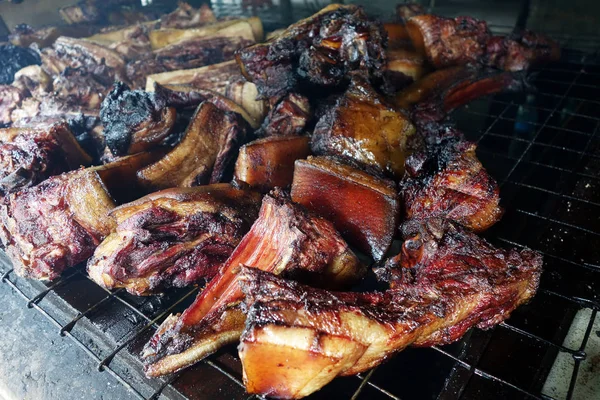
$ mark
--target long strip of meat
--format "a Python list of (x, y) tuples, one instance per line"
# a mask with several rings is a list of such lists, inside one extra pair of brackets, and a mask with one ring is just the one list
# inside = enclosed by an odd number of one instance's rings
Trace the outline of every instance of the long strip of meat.
[(484, 240), (448, 221), (431, 220), (424, 223), (417, 221), (405, 229), (403, 252), (391, 262), (394, 281), (389, 291), (368, 293), (336, 293), (304, 286), (258, 270), (244, 269), (240, 275), (242, 289), (246, 296), (247, 319), (239, 350), (244, 370), (244, 381), (248, 392), (277, 398), (294, 399), (306, 396), (321, 388), (337, 376), (352, 375), (376, 366), (409, 345), (424, 346), (449, 343), (458, 339), (473, 325), (485, 330), (506, 319), (515, 308), (535, 295), (539, 282), (542, 260), (539, 254), (531, 251), (497, 250)]
[(346, 285), (353, 282), (366, 271), (330, 222), (312, 215), (300, 206), (291, 202), (288, 195), (277, 190), (264, 197), (259, 217), (223, 266), (219, 273), (200, 294), (192, 305), (182, 315), (172, 315), (166, 319), (145, 347), (142, 355), (147, 376), (158, 376), (174, 372), (197, 362), (226, 344), (237, 341), (244, 327), (245, 316), (240, 307), (243, 298), (237, 273), (240, 266), (247, 266), (331, 287)]

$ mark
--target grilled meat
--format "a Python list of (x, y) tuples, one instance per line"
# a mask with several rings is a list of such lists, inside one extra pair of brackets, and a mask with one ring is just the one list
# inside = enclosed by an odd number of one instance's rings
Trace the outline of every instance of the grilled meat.
[(266, 272), (246, 268), (238, 275), (245, 298), (247, 313), (246, 327), (241, 337), (239, 352), (244, 371), (244, 380), (247, 392), (288, 399), (304, 397), (319, 389), (337, 376), (351, 375), (368, 370), (410, 345), (427, 346), (450, 343), (458, 339), (472, 326), (487, 329), (506, 319), (515, 308), (529, 300), (536, 292), (539, 282), (542, 260), (539, 254), (531, 251), (499, 250), (475, 235), (451, 223), (439, 221), (409, 223), (412, 229), (404, 229), (406, 236), (399, 262), (398, 273), (391, 289), (384, 292), (360, 293), (337, 293), (316, 289), (285, 280)]
[(61, 36), (66, 36), (76, 38), (86, 37), (91, 35), (98, 30), (98, 26), (89, 24), (80, 24), (68, 26), (52, 26), (36, 29), (26, 24), (18, 24), (9, 36), (10, 42), (16, 46), (27, 47), (34, 43), (40, 48), (44, 48), (52, 45), (57, 38)]
[(37, 65), (31, 65), (19, 70), (14, 76), (14, 81), (12, 85), (21, 89), (26, 90), (35, 97), (45, 96), (50, 93), (53, 87), (53, 82), (51, 77), (45, 72), (41, 66)]
[(329, 220), (348, 242), (377, 261), (382, 259), (391, 245), (397, 228), (400, 210), (400, 203), (395, 184), (391, 181), (374, 176), (355, 168), (325, 157), (310, 157), (306, 160), (298, 160), (295, 165), (291, 194), (293, 201), (303, 205), (308, 209)]
[(301, 134), (312, 117), (311, 107), (308, 99), (304, 96), (294, 93), (289, 93), (278, 102), (268, 113), (261, 127), (255, 134), (260, 137), (277, 136), (297, 135)]
[(406, 160), (406, 174), (400, 184), (405, 208), (405, 214), (408, 219), (425, 219), (439, 217), (450, 219), (477, 232), (484, 231), (499, 220), (503, 211), (499, 205), (499, 189), (497, 184), (482, 166), (475, 154), (476, 144), (457, 138), (445, 138), (438, 144), (431, 144), (426, 150), (414, 153)]
[(178, 84), (184, 84), (196, 88), (210, 90), (224, 94), (228, 85), (234, 83), (243, 79), (238, 66), (234, 60), (230, 60), (222, 63), (215, 64), (193, 69), (171, 71), (149, 75), (146, 81), (146, 91), (152, 91), (155, 83), (163, 85)]
[(314, 129), (311, 146), (313, 153), (317, 155), (334, 155), (360, 164), (366, 167), (377, 169), (397, 178), (401, 177), (404, 171), (404, 160), (409, 152), (410, 138), (415, 132), (415, 128), (407, 116), (386, 104), (385, 100), (361, 77), (355, 76), (346, 92), (335, 103), (319, 120)]
[(392, 94), (405, 87), (412, 82), (420, 80), (427, 70), (424, 58), (420, 55), (412, 50), (400, 49), (388, 50), (388, 62), (385, 68), (384, 75), (384, 79), (386, 86), (384, 89)]
[(368, 19), (360, 7), (352, 6), (330, 5), (312, 16), (292, 25), (279, 35), (264, 43), (248, 47), (240, 51), (236, 57), (244, 75), (248, 80), (256, 84), (260, 94), (266, 97), (280, 97), (291, 91), (296, 91), (307, 84), (322, 86), (335, 86), (347, 80), (348, 74), (352, 71), (360, 71), (367, 76), (380, 76), (385, 62), (385, 34), (381, 25)]
[(44, 280), (57, 278), (64, 270), (84, 261), (93, 254), (94, 249), (114, 228), (114, 219), (108, 214), (115, 206), (115, 201), (128, 200), (135, 188), (135, 173), (141, 166), (151, 161), (155, 156), (147, 154), (123, 158), (116, 162), (102, 166), (78, 170), (51, 177), (37, 185), (6, 196), (0, 206), (0, 238), (19, 276)]
[(416, 16), (425, 14), (425, 10), (421, 4), (415, 3), (407, 3), (403, 4), (398, 4), (396, 7), (396, 17), (400, 22), (405, 24), (409, 19)]
[(0, 85), (3, 85), (12, 83), (14, 79), (14, 74), (21, 69), (30, 65), (39, 65), (41, 62), (39, 55), (34, 51), (28, 48), (23, 48), (9, 44), (7, 45), (0, 45)]
[(126, 69), (127, 78), (132, 82), (135, 87), (144, 87), (146, 82), (146, 76), (167, 71), (196, 68), (233, 59), (235, 52), (240, 49), (254, 42), (237, 37), (203, 37), (195, 38), (176, 43), (147, 54), (146, 55), (128, 63)]
[(14, 128), (0, 129), (0, 195), (4, 195), (35, 185), (51, 176), (90, 164), (92, 160), (82, 149), (78, 144), (66, 123), (58, 123), (42, 129)]
[(163, 97), (155, 93), (138, 90), (132, 91), (125, 83), (115, 83), (113, 90), (104, 99), (100, 113), (107, 145), (113, 154), (117, 156), (128, 154), (133, 154), (147, 150), (155, 146), (161, 142), (171, 133), (176, 121), (176, 110), (172, 107), (168, 107)]
[(42, 49), (41, 54), (42, 64), (45, 70), (50, 74), (54, 76), (58, 75), (68, 67), (75, 68), (84, 68), (91, 74), (98, 77), (102, 82), (113, 82), (116, 80), (123, 80), (125, 75), (125, 63), (121, 56), (114, 51), (92, 42), (84, 39), (77, 39), (66, 37), (59, 37), (55, 42), (51, 48)]
[(267, 113), (267, 101), (260, 99), (258, 93), (257, 89), (255, 84), (242, 80), (237, 80), (239, 81), (229, 83), (226, 88), (225, 92), (225, 96), (241, 106), (242, 108), (246, 110), (253, 120), (257, 121), (257, 123), (262, 123)]
[(160, 18), (160, 28), (171, 28), (182, 29), (196, 27), (209, 24), (216, 22), (216, 18), (210, 8), (205, 3), (197, 9), (195, 9), (187, 3), (183, 2), (179, 2), (177, 8), (172, 12)]
[(143, 183), (149, 188), (160, 189), (178, 186), (195, 186), (210, 183), (216, 183), (224, 181), (227, 175), (231, 174), (239, 146), (245, 142), (247, 130), (246, 124), (239, 114), (223, 111), (210, 102), (206, 101), (199, 106), (190, 123), (183, 138), (179, 144), (159, 161), (141, 170), (139, 176)]
[(11, 116), (14, 111), (20, 108), (24, 99), (28, 98), (30, 95), (29, 90), (25, 88), (21, 88), (10, 85), (0, 85), (0, 126), (10, 125), (12, 118)]
[(239, 306), (244, 297), (238, 285), (237, 269), (242, 265), (315, 282), (330, 286), (343, 285), (355, 280), (364, 270), (355, 256), (329, 222), (310, 214), (300, 206), (292, 203), (284, 193), (277, 191), (264, 197), (259, 217), (226, 262), (219, 273), (200, 294), (192, 305), (182, 315), (171, 315), (161, 326), (146, 346), (142, 355), (147, 376), (165, 375), (191, 365), (212, 353), (225, 344), (236, 341), (243, 329), (245, 317)]
[(299, 159), (305, 159), (310, 153), (309, 138), (305, 136), (275, 136), (255, 140), (241, 147), (235, 166), (234, 177), (235, 181), (239, 183), (243, 182), (251, 187), (264, 193), (268, 192), (276, 187), (284, 188), (291, 185), (294, 174), (294, 162)]
[(425, 55), (430, 63), (436, 68), (442, 68), (459, 65), (472, 64), (478, 64), (495, 67), (509, 71), (523, 70), (534, 64), (558, 60), (560, 56), (560, 49), (557, 43), (546, 37), (526, 30), (520, 34), (507, 37), (492, 36), (486, 22), (470, 17), (445, 18), (433, 15), (421, 15), (411, 18), (407, 23), (407, 29), (416, 50)]
[(111, 212), (116, 221), (116, 229), (100, 244), (87, 264), (87, 269), (91, 278), (100, 285), (110, 289), (125, 287), (131, 294), (146, 295), (170, 286), (183, 287), (215, 276), (223, 262), (227, 259), (257, 217), (260, 203), (260, 194), (253, 192), (235, 189), (228, 184), (217, 184), (193, 188), (183, 188), (169, 189), (151, 194), (133, 202), (118, 207)]

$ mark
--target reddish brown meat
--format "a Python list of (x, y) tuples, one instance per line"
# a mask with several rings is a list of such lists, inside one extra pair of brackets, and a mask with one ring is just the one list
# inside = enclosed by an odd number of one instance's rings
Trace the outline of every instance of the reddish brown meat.
[(328, 221), (314, 216), (298, 205), (293, 203), (282, 191), (276, 191), (264, 198), (259, 217), (223, 266), (220, 272), (207, 286), (188, 309), (181, 315), (171, 316), (164, 322), (144, 349), (143, 357), (147, 376), (156, 376), (174, 372), (197, 362), (227, 343), (236, 342), (243, 328), (245, 317), (239, 306), (243, 298), (238, 282), (237, 272), (240, 266), (247, 266), (314, 282), (331, 287), (346, 285), (361, 276), (364, 269), (354, 254)]
[(499, 207), (499, 188), (494, 179), (490, 176), (476, 157), (475, 144), (456, 138), (447, 138), (436, 144), (430, 145), (427, 149), (413, 154), (407, 159), (405, 176), (400, 184), (405, 208), (405, 214), (408, 219), (426, 219), (434, 217), (445, 217), (478, 232), (485, 230), (499, 220), (503, 210)]
[(542, 257), (533, 251), (498, 250), (475, 235), (447, 221), (437, 220), (424, 223), (415, 221), (404, 227), (405, 240), (402, 253), (388, 264), (396, 280), (387, 292), (359, 293), (351, 292), (337, 293), (307, 287), (258, 270), (244, 269), (240, 276), (248, 317), (239, 348), (240, 356), (244, 370), (244, 380), (247, 392), (288, 399), (304, 397), (319, 389), (337, 376), (358, 374), (379, 364), (409, 345), (424, 346), (449, 343), (459, 339), (471, 326), (486, 329), (506, 319), (515, 308), (529, 300), (536, 293), (541, 272)]

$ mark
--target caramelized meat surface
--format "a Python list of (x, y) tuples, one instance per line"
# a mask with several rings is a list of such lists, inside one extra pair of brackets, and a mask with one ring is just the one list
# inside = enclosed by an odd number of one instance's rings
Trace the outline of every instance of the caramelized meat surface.
[(57, 123), (42, 129), (20, 128), (14, 128), (0, 129), (0, 195), (5, 195), (36, 184), (50, 177), (91, 163), (91, 159), (79, 146), (66, 123)]
[(470, 17), (445, 18), (433, 15), (421, 15), (411, 18), (407, 23), (407, 29), (416, 50), (425, 55), (431, 64), (436, 68), (444, 68), (457, 65), (478, 64), (499, 68), (508, 71), (517, 71), (526, 69), (535, 64), (558, 60), (560, 56), (560, 49), (557, 43), (542, 35), (527, 31), (506, 37), (492, 36), (486, 22)]
[(171, 132), (176, 120), (176, 110), (172, 107), (168, 107), (164, 98), (155, 93), (138, 90), (133, 91), (125, 84), (121, 82), (115, 84), (113, 89), (104, 100), (100, 112), (100, 117), (104, 126), (104, 133), (108, 147), (114, 155), (118, 156), (140, 152), (155, 146), (164, 140)]
[(344, 82), (351, 71), (360, 71), (367, 76), (380, 76), (385, 62), (385, 34), (381, 25), (368, 19), (362, 8), (352, 6), (330, 5), (312, 16), (292, 25), (279, 35), (264, 43), (248, 47), (240, 51), (236, 57), (245, 77), (257, 85), (260, 94), (266, 97), (280, 97), (306, 84), (332, 87)]
[(498, 250), (475, 235), (447, 221), (416, 222), (403, 230), (406, 235), (402, 253), (393, 262), (392, 270), (397, 271), (392, 287), (384, 292), (360, 293), (336, 293), (313, 288), (288, 281), (269, 273), (252, 269), (243, 269), (239, 277), (247, 311), (246, 327), (241, 337), (239, 352), (244, 371), (244, 380), (247, 392), (280, 398), (291, 399), (304, 397), (319, 389), (337, 376), (351, 375), (368, 370), (410, 345), (427, 346), (450, 343), (458, 339), (472, 326), (487, 329), (506, 319), (515, 308), (529, 300), (536, 292), (539, 282), (542, 260), (540, 254), (527, 250)]
[(312, 117), (311, 107), (308, 99), (304, 96), (294, 93), (290, 93), (281, 99), (268, 113), (261, 127), (255, 134), (260, 137), (297, 135), (301, 134)]
[(239, 287), (237, 272), (240, 266), (246, 266), (313, 282), (332, 287), (344, 285), (356, 280), (365, 271), (359, 261), (336, 231), (330, 222), (314, 216), (298, 205), (291, 202), (288, 196), (278, 190), (264, 197), (258, 218), (216, 276), (200, 294), (192, 305), (182, 315), (171, 315), (159, 328), (145, 348), (142, 355), (147, 376), (158, 376), (174, 372), (197, 362), (227, 343), (235, 342), (243, 330), (245, 317), (239, 306), (244, 297)]
[(218, 184), (192, 188), (179, 188), (160, 191), (115, 208), (110, 214), (116, 219), (116, 230), (101, 243), (87, 265), (88, 273), (93, 280), (102, 286), (111, 289), (125, 287), (131, 294), (146, 295), (170, 286), (181, 287), (212, 278), (237, 245), (257, 217), (260, 203), (260, 194), (248, 191), (235, 189), (228, 184)]
[(426, 150), (412, 154), (406, 161), (406, 174), (400, 184), (401, 188), (400, 194), (404, 202), (405, 214), (408, 219), (426, 219), (434, 217), (443, 217), (457, 222), (477, 232), (484, 231), (499, 220), (502, 214), (502, 210), (499, 205), (499, 189), (497, 183), (487, 172), (476, 157), (474, 144), (458, 138), (443, 139), (439, 144), (430, 145)]
[(347, 90), (325, 114), (318, 121), (313, 132), (311, 147), (314, 154), (319, 155), (331, 155), (340, 157), (370, 168), (377, 169), (399, 179), (404, 171), (404, 160), (410, 152), (410, 137), (414, 135), (416, 129), (407, 116), (386, 103), (382, 96), (377, 93), (362, 77), (355, 76)]
[(394, 182), (371, 175), (361, 170), (325, 157), (310, 157), (306, 160), (298, 160), (295, 165), (291, 195), (293, 200), (332, 222), (336, 228), (349, 243), (378, 261), (382, 259), (391, 245), (397, 229), (401, 205)]

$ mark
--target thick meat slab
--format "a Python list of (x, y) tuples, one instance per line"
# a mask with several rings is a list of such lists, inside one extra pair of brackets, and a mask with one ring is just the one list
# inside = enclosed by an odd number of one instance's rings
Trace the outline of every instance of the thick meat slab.
[(542, 257), (533, 251), (498, 250), (475, 235), (447, 221), (438, 220), (406, 226), (403, 252), (392, 263), (400, 264), (391, 268), (397, 272), (392, 288), (384, 292), (361, 293), (349, 292), (330, 292), (301, 285), (262, 271), (244, 268), (239, 276), (247, 310), (246, 327), (241, 337), (239, 352), (244, 371), (244, 380), (247, 392), (287, 399), (302, 398), (321, 388), (337, 376), (352, 375), (374, 367), (409, 345), (424, 346), (449, 343), (459, 339), (471, 326), (487, 329), (506, 319), (515, 308), (529, 300), (536, 293), (541, 272)]
[(116, 220), (116, 229), (100, 244), (87, 264), (87, 269), (91, 278), (100, 285), (110, 289), (125, 287), (131, 294), (146, 295), (170, 286), (181, 287), (212, 278), (237, 245), (257, 217), (261, 198), (258, 193), (236, 189), (228, 184), (217, 184), (191, 188), (169, 189), (151, 194), (133, 202), (119, 206), (110, 213)]
[(361, 8), (352, 5), (348, 6), (333, 4), (306, 19), (293, 24), (284, 31), (267, 42), (248, 47), (240, 51), (236, 57), (245, 77), (257, 85), (260, 94), (266, 97), (279, 97), (306, 84), (322, 86), (334, 86), (346, 81), (349, 73), (353, 71), (360, 71), (367, 76), (380, 76), (385, 62), (385, 34), (381, 25), (369, 19)]
[(66, 123), (57, 123), (40, 129), (28, 128), (12, 128), (0, 129), (0, 195), (11, 193), (26, 187), (33, 186), (49, 177), (83, 166), (89, 165), (92, 160), (79, 145)]
[(198, 108), (191, 121), (181, 142), (162, 159), (140, 171), (139, 176), (143, 183), (149, 188), (160, 189), (179, 186), (186, 187), (221, 182), (230, 171), (233, 165), (239, 147), (245, 140), (247, 130), (245, 122), (239, 114), (223, 111), (210, 102), (204, 102)]
[(415, 127), (406, 115), (390, 106), (385, 101), (370, 85), (366, 80), (361, 77), (355, 76), (347, 90), (321, 118), (317, 123), (314, 129), (311, 146), (313, 153), (317, 155), (332, 155), (347, 159), (367, 167), (377, 169), (399, 179), (404, 171), (404, 162), (406, 157), (410, 152), (410, 138), (415, 132)]
[(305, 136), (274, 136), (255, 140), (241, 147), (235, 166), (234, 178), (237, 183), (243, 182), (251, 187), (264, 193), (268, 192), (276, 187), (284, 188), (292, 184), (294, 173), (294, 161), (306, 158), (310, 153), (309, 138)]
[(476, 145), (458, 138), (443, 139), (439, 144), (430, 145), (426, 150), (412, 154), (406, 161), (406, 173), (400, 184), (401, 188), (400, 194), (403, 199), (406, 218), (425, 219), (436, 217), (443, 217), (457, 222), (477, 232), (484, 231), (499, 220), (503, 212), (499, 204), (499, 189), (497, 183), (487, 172), (475, 155)]
[(307, 97), (294, 93), (290, 93), (284, 97), (276, 104), (272, 108), (267, 115), (261, 127), (255, 134), (260, 137), (296, 135), (302, 134), (307, 124), (312, 118), (311, 106)]
[(182, 315), (171, 315), (159, 328), (145, 348), (142, 355), (147, 376), (157, 376), (171, 373), (196, 363), (222, 346), (237, 340), (244, 327), (245, 316), (239, 306), (244, 297), (239, 287), (237, 272), (240, 266), (247, 266), (332, 287), (344, 285), (356, 280), (364, 272), (364, 268), (330, 223), (309, 213), (300, 206), (293, 203), (283, 192), (275, 191), (263, 199), (259, 217), (226, 262), (219, 273), (200, 294), (192, 305)]
[(293, 200), (332, 222), (336, 228), (349, 243), (379, 262), (383, 258), (391, 245), (397, 229), (401, 205), (394, 182), (371, 175), (361, 170), (325, 157), (309, 157), (308, 160), (296, 160), (291, 195)]
[(57, 278), (64, 270), (86, 260), (92, 255), (95, 248), (115, 227), (114, 219), (108, 214), (115, 206), (115, 201), (130, 200), (135, 188), (135, 172), (143, 165), (151, 161), (153, 157), (150, 153), (126, 157), (110, 164), (74, 171), (51, 177), (37, 185), (6, 196), (0, 206), (0, 237), (16, 271), (20, 276), (44, 280)]

